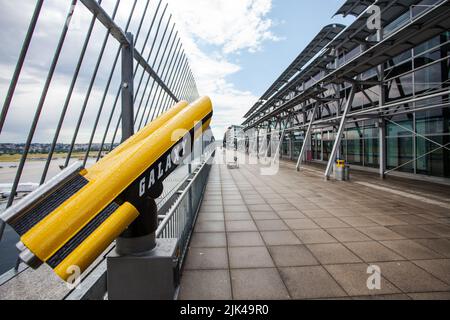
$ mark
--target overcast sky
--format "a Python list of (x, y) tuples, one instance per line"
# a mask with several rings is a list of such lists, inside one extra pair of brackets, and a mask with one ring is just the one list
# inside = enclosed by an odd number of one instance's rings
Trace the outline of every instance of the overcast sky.
[[(213, 99), (215, 114), (212, 127), (217, 138), (222, 139), (225, 128), (232, 124), (239, 124), (243, 121), (242, 117), (268, 87), (320, 30), (324, 25), (332, 23), (349, 23), (339, 17), (331, 18), (345, 0), (168, 0), (169, 9), (188, 55), (201, 95), (208, 95)], [(69, 0), (46, 0), (7, 121), (0, 138), (0, 142), (23, 142), (39, 100), (39, 96), (70, 4)], [(78, 3), (70, 29), (44, 109), (34, 141), (48, 143), (53, 135), (65, 97), (71, 79), (91, 17), (83, 5)], [(24, 0), (18, 1), (0, 0), (0, 37), (4, 40), (0, 50), (0, 101), (3, 102), (36, 0)], [(61, 134), (60, 142), (70, 142), (100, 47), (105, 36), (105, 29), (97, 23), (87, 54)], [(117, 42), (110, 40), (85, 115), (77, 142), (83, 143), (88, 141), (112, 62), (118, 48)], [(112, 88), (107, 98), (98, 129), (95, 134), (95, 142), (101, 140), (115, 95)], [(121, 0), (116, 21), (124, 29), (133, 0)], [(116, 0), (103, 0), (102, 5), (108, 13), (112, 14)], [(130, 27), (131, 32), (136, 32), (140, 14), (136, 14)], [(146, 1), (138, 0), (137, 13), (142, 12)], [(116, 71), (112, 87), (117, 89), (119, 78)], [(158, 0), (151, 0), (150, 10), (154, 12)], [(143, 43), (142, 35), (137, 44)], [(143, 29), (150, 24), (148, 19)], [(112, 123), (117, 121), (117, 114)]]

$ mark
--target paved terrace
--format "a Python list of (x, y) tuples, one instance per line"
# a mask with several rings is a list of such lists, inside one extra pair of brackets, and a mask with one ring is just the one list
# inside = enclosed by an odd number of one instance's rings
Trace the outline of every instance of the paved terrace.
[[(258, 166), (245, 165), (231, 171), (222, 165), (214, 165), (191, 245), (182, 281), (179, 299), (350, 299), (354, 298), (405, 299), (450, 299), (450, 188), (419, 182), (391, 179), (384, 182), (366, 175), (357, 175), (352, 182), (324, 182), (322, 172), (309, 169), (298, 174), (291, 164), (282, 166), (277, 176), (260, 176)], [(381, 290), (370, 291), (367, 287), (367, 269), (370, 264), (381, 267), (382, 277)]]

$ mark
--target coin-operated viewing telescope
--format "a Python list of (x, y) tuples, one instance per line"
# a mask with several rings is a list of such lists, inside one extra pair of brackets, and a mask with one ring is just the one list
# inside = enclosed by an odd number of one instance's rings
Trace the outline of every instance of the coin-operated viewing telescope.
[[(125, 233), (130, 225), (145, 214), (147, 199), (159, 197), (162, 191), (162, 183), (191, 153), (195, 142), (209, 127), (212, 117), (212, 104), (209, 98), (204, 97), (189, 105), (185, 102), (181, 102), (133, 136), (90, 168), (86, 169), (77, 164), (72, 165), (2, 214), (0, 218), (10, 225), (21, 237), (18, 247), (21, 252), (20, 258), (33, 268), (37, 268), (44, 263), (48, 264), (61, 279), (66, 280), (72, 275), (73, 266), (77, 267), (83, 272), (101, 255), (116, 238)], [(145, 227), (156, 231), (157, 222)]]

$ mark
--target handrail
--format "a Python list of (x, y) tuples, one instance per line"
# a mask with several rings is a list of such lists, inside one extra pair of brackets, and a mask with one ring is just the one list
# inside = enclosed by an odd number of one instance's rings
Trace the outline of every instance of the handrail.
[(160, 237), (163, 233), (164, 229), (172, 218), (183, 200), (188, 194), (192, 187), (199, 177), (199, 173), (204, 170), (204, 169), (208, 164), (214, 156), (214, 152), (211, 152), (208, 156), (207, 160), (202, 163), (201, 167), (197, 168), (195, 172), (196, 173), (189, 183), (184, 189), (184, 190), (179, 193), (179, 196), (169, 211), (166, 215), (164, 219), (160, 224), (156, 232), (156, 237)]

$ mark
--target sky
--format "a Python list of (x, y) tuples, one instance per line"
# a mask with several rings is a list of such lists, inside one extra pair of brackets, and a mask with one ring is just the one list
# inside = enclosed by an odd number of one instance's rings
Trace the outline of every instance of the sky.
[[(189, 60), (201, 95), (210, 95), (214, 106), (213, 131), (217, 139), (221, 139), (228, 126), (243, 123), (242, 117), (292, 61), (325, 25), (333, 23), (349, 24), (351, 20), (333, 16), (345, 0), (167, 0)], [(23, 142), (42, 89), (43, 83), (70, 1), (46, 0), (40, 20), (24, 68), (5, 128), (0, 137), (0, 142)], [(34, 142), (49, 143), (64, 103), (64, 96), (57, 93), (67, 90), (90, 18), (89, 12), (80, 3), (76, 9), (69, 34), (61, 55), (61, 59), (36, 132)], [(35, 0), (10, 1), (0, 0), (0, 37), (4, 40), (0, 50), (0, 101), (3, 101), (34, 6)], [(104, 35), (104, 29), (98, 25), (94, 28), (92, 43), (89, 48), (61, 134), (60, 142), (71, 141), (72, 134), (90, 77), (96, 61), (88, 58), (99, 51)], [(84, 144), (89, 138), (98, 107), (95, 102), (100, 99), (110, 67), (106, 61), (111, 61), (118, 49), (113, 41), (109, 41), (105, 53), (105, 58), (100, 67), (98, 80), (94, 85), (92, 97), (89, 101), (77, 141)], [(99, 128), (95, 134), (94, 143), (100, 140), (115, 95), (111, 92), (107, 97)], [(123, 27), (133, 0), (122, 0), (116, 18), (118, 24)], [(112, 15), (114, 0), (103, 0), (102, 6)], [(143, 10), (144, 0), (138, 0), (138, 10)], [(118, 86), (119, 78), (114, 76), (113, 87)], [(136, 28), (138, 22), (136, 18), (130, 29)], [(152, 6), (158, 1), (152, 0)]]

